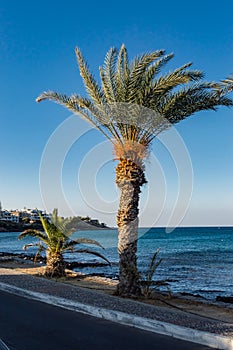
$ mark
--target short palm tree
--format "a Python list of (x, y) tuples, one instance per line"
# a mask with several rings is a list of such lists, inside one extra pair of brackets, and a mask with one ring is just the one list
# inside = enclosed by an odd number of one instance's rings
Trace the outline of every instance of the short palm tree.
[(94, 255), (99, 257), (103, 259), (109, 263), (109, 261), (101, 254), (95, 251), (88, 249), (84, 248), (76, 249), (77, 246), (81, 244), (92, 244), (104, 248), (96, 241), (91, 239), (85, 238), (71, 239), (70, 237), (74, 231), (73, 229), (67, 229), (68, 224), (70, 223), (70, 219), (63, 219), (60, 217), (58, 215), (57, 209), (54, 209), (51, 219), (51, 221), (45, 218), (38, 212), (44, 231), (44, 232), (36, 230), (30, 229), (26, 230), (20, 234), (18, 238), (21, 240), (22, 239), (29, 236), (39, 239), (39, 242), (31, 243), (24, 246), (24, 251), (29, 247), (35, 246), (39, 248), (38, 249), (35, 259), (40, 255), (42, 251), (46, 251), (46, 266), (44, 271), (44, 275), (48, 277), (63, 277), (66, 275), (65, 270), (65, 262), (63, 256), (64, 252), (70, 251), (74, 253), (86, 253)]
[(140, 189), (146, 182), (144, 171), (144, 162), (152, 142), (156, 135), (198, 111), (211, 109), (215, 110), (218, 105), (232, 106), (233, 102), (227, 95), (233, 86), (227, 83), (203, 82), (203, 73), (198, 70), (190, 70), (192, 63), (188, 63), (175, 70), (164, 75), (160, 75), (160, 71), (166, 63), (172, 59), (173, 54), (166, 55), (164, 50), (160, 50), (138, 56), (129, 63), (126, 47), (122, 45), (119, 51), (115, 48), (111, 48), (107, 53), (103, 67), (100, 67), (100, 85), (91, 73), (85, 60), (80, 50), (76, 47), (76, 52), (80, 73), (87, 91), (88, 97), (77, 95), (68, 96), (51, 91), (44, 92), (37, 98), (37, 102), (48, 99), (56, 102), (66, 107), (92, 124), (112, 142), (119, 162), (116, 168), (116, 182), (121, 192), (119, 209), (117, 217), (117, 221), (119, 236), (118, 243), (119, 261), (119, 282), (117, 290), (117, 294), (124, 296), (133, 296), (141, 294), (136, 258), (138, 231), (138, 209)]

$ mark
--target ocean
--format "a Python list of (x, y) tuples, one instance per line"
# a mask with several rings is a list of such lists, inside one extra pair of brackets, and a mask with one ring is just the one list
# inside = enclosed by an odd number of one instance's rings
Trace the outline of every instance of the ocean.
[[(165, 228), (143, 228), (139, 229), (138, 251), (138, 267), (142, 277), (147, 267), (151, 258), (156, 249), (160, 249), (158, 256), (162, 261), (155, 273), (154, 278), (155, 281), (168, 281), (167, 285), (158, 287), (161, 291), (169, 291), (172, 293), (189, 293), (195, 295), (199, 295), (207, 299), (214, 299), (218, 296), (233, 296), (233, 227), (183, 227), (174, 229), (171, 233), (167, 233)], [(88, 237), (96, 240), (104, 246), (105, 250), (98, 250), (108, 258), (111, 262), (113, 266), (79, 268), (78, 270), (87, 274), (99, 274), (114, 278), (118, 276), (117, 232), (117, 231), (117, 230), (80, 231), (74, 234), (74, 237)], [(29, 238), (22, 241), (17, 240), (19, 233), (10, 233), (0, 232), (0, 252), (6, 252), (23, 253), (22, 246), (33, 241)], [(64, 257), (69, 261), (102, 262), (99, 258), (85, 254), (68, 254)], [(28, 249), (28, 253), (33, 252), (33, 249)], [(93, 245), (88, 247), (96, 249)]]

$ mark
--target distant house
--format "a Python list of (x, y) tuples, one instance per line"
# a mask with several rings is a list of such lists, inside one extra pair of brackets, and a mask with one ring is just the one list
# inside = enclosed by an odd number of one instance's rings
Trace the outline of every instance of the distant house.
[(92, 219), (88, 221), (90, 222), (89, 223), (93, 225), (97, 226), (101, 225), (99, 223), (99, 220), (95, 219)]
[[(33, 223), (39, 221), (40, 221), (40, 217), (38, 214), (38, 210), (36, 209), (29, 209), (25, 208), (22, 210), (7, 210), (3, 209), (3, 211), (0, 207), (0, 221), (5, 221), (18, 223), (26, 219), (29, 221), (27, 222)], [(40, 210), (39, 209), (40, 214), (44, 217), (48, 219), (51, 218), (51, 215), (46, 213), (46, 211)]]
[(1, 210), (1, 215), (0, 220), (3, 221), (7, 221), (18, 223), (20, 221), (20, 217), (18, 212), (5, 210)]
[(40, 221), (40, 218), (39, 213), (45, 218), (50, 219), (51, 217), (51, 215), (46, 213), (46, 211), (35, 209), (30, 209), (24, 208), (24, 209), (20, 211), (20, 215), (21, 219), (26, 218), (32, 223)]

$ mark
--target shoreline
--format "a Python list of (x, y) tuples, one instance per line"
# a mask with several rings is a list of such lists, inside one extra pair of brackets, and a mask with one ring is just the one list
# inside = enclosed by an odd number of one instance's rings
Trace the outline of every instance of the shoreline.
[(83, 313), (87, 313), (92, 316), (117, 322), (155, 332), (213, 347), (228, 350), (232, 349), (233, 337), (233, 305), (219, 302), (212, 302), (192, 296), (172, 294), (153, 291), (149, 298), (122, 298), (113, 294), (119, 281), (97, 276), (90, 276), (67, 269), (67, 277), (58, 279), (47, 278), (42, 275), (45, 267), (44, 262), (33, 264), (33, 255), (29, 260), (21, 257), (12, 256), (8, 253), (5, 257), (0, 257), (0, 286), (3, 291), (31, 299)]
[[(214, 300), (207, 299), (201, 296), (183, 292), (178, 293), (164, 292), (160, 291), (155, 288), (152, 288), (150, 297), (139, 298), (137, 300), (151, 304), (162, 305), (166, 304), (169, 305), (172, 303), (171, 307), (178, 308), (181, 306), (189, 309), (198, 310), (202, 307), (213, 307), (221, 308), (230, 312), (232, 312), (232, 324), (233, 322), (233, 297), (221, 297), (222, 300), (218, 297)], [(67, 277), (51, 280), (85, 288), (102, 292), (107, 294), (114, 295), (115, 290), (118, 280), (102, 275), (95, 274), (87, 275), (81, 272), (73, 271), (68, 262), (67, 267)], [(38, 262), (34, 263), (33, 255), (2, 252), (0, 252), (0, 268), (9, 269), (26, 274), (32, 275), (38, 278), (49, 279), (43, 276), (43, 271), (45, 264), (45, 258), (39, 260)], [(104, 263), (90, 263), (74, 262), (75, 266), (80, 268), (88, 266), (93, 268), (105, 265)]]
[[(5, 221), (0, 220), (0, 233), (7, 233), (22, 232), (25, 230), (30, 229), (34, 229), (38, 230), (43, 231), (43, 227), (41, 223), (39, 222), (35, 222), (31, 224), (25, 224), (21, 222), (17, 223)], [(95, 224), (90, 224), (86, 222), (82, 221), (79, 222), (79, 223), (74, 226), (75, 230), (80, 231), (93, 231), (108, 230), (112, 230), (115, 229), (107, 226), (103, 227), (94, 225)]]

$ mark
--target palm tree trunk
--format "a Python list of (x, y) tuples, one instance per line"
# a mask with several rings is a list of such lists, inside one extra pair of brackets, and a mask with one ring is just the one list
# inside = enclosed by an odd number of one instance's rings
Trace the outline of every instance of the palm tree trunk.
[(65, 263), (63, 257), (61, 253), (53, 252), (51, 252), (47, 251), (46, 262), (46, 266), (45, 270), (44, 275), (48, 277), (63, 277), (66, 275), (65, 272)]
[(141, 186), (146, 183), (145, 176), (141, 166), (138, 165), (128, 159), (121, 159), (116, 169), (116, 182), (121, 192), (119, 208), (117, 217), (118, 233), (118, 243), (119, 265), (119, 282), (116, 293), (119, 295), (129, 297), (141, 295), (141, 291), (138, 271), (137, 268), (137, 250), (138, 228), (138, 215), (139, 209), (138, 209), (140, 189)]

